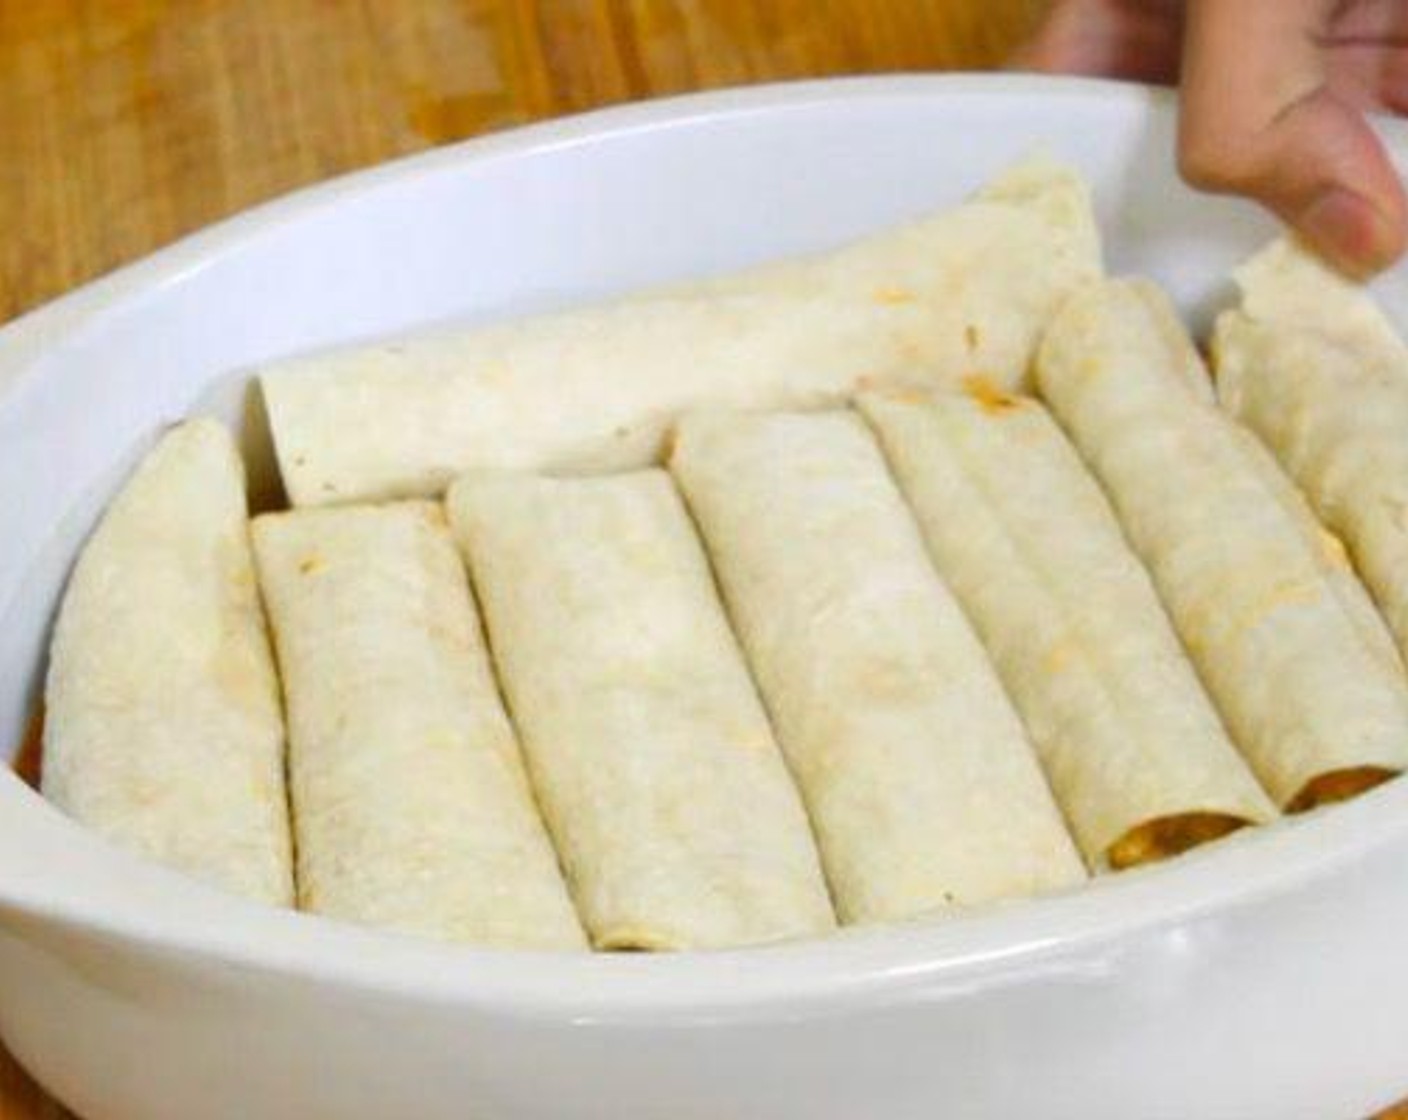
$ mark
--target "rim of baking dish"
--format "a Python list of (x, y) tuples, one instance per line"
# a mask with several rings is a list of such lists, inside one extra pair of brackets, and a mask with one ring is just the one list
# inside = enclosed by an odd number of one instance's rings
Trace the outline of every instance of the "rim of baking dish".
[[(0, 771), (0, 928), (23, 938), (35, 922), (136, 944), (166, 954), (218, 961), (229, 968), (277, 972), (312, 980), (391, 992), (418, 1000), (502, 1008), (517, 1015), (566, 1017), (582, 1025), (674, 1010), (724, 1014), (890, 994), (919, 982), (968, 990), (985, 982), (1085, 968), (1114, 942), (1305, 889), (1379, 850), (1408, 840), (1408, 781), (1392, 781), (1345, 805), (1242, 833), (1162, 865), (1120, 873), (1061, 894), (894, 925), (847, 930), (828, 938), (726, 951), (627, 955), (490, 950), (419, 940), (246, 902), (125, 852), (71, 821), (5, 767)], [(0, 411), (51, 346), (118, 305), (178, 282), (256, 234), (326, 209), (359, 192), (449, 165), (546, 151), (683, 122), (819, 107), (859, 98), (908, 100), (970, 94), (1052, 102), (1118, 99), (1154, 111), (1169, 112), (1173, 95), (1163, 90), (1101, 80), (1006, 74), (924, 74), (793, 82), (693, 94), (599, 110), (450, 145), (305, 188), (212, 225), (0, 327)], [(1408, 125), (1380, 121), (1395, 161), (1408, 161)]]

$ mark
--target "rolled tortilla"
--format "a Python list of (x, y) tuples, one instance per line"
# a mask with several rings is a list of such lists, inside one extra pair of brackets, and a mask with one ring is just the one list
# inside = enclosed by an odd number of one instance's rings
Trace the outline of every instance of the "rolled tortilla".
[(296, 506), (441, 493), (461, 470), (513, 468), (588, 471), (641, 467), (657, 461), (670, 420), (680, 410), (696, 406), (807, 407), (840, 401), (860, 384), (907, 380), (927, 382), (980, 369), (1007, 383), (1022, 380), (1042, 325), (1066, 291), (1099, 272), (1098, 244), (1085, 186), (1072, 172), (1042, 161), (1013, 168), (964, 205), (831, 253), (615, 303), (482, 328), (442, 332), (283, 362), (263, 370), (261, 378), (286, 490)]
[(1235, 274), (1243, 295), (1240, 308), (1219, 316), (1214, 343), (1218, 392), (1224, 407), (1256, 432), (1306, 494), (1320, 519), (1345, 541), (1358, 568), (1398, 640), (1400, 649), (1408, 652), (1408, 349), (1364, 289), (1335, 273), (1295, 242), (1283, 239), (1252, 259)]
[(1083, 880), (1084, 871), (1026, 735), (977, 639), (928, 559), (921, 539), (872, 437), (854, 412), (823, 413), (698, 413), (681, 421), (670, 462), (707, 543), (729, 608), (811, 815), (839, 913), (845, 923), (880, 921), (1066, 886)]
[(438, 504), (414, 503), (272, 514), (255, 519), (253, 530), (257, 561), (282, 667), (290, 728), (290, 778), (297, 841), (300, 906), (327, 916), (433, 938), (504, 948), (576, 949), (585, 942), (525, 776), (515, 737), (498, 694), (466, 577)]
[(1130, 541), (1147, 566), (1181, 638), (1237, 744), (1276, 803), (1293, 811), (1362, 789), (1401, 771), (1408, 762), (1408, 690), (1396, 649), (1336, 540), (1318, 525), (1303, 499), (1257, 440), (1216, 409), (1202, 362), (1163, 294), (1145, 281), (1112, 281), (1092, 285), (1071, 299), (1055, 319), (1039, 353), (1037, 377), (1048, 402), (1107, 491)]
[(479, 591), (499, 669), (547, 817), (592, 941), (601, 949), (674, 949), (723, 947), (826, 932), (835, 923), (808, 822), (713, 586), (705, 557), (668, 475), (650, 471), (599, 478), (563, 479), (509, 475), (467, 476), (452, 488), (451, 517)]
[(1118, 868), (1166, 857), (1250, 823), (1265, 823), (1277, 813), (1233, 746), (1174, 634), (1147, 574), (1133, 555), (1103, 494), (1045, 409), (1032, 398), (1000, 393), (978, 381), (968, 392), (864, 396), (860, 406), (874, 428), (918, 520), (938, 569), (980, 635), (1031, 734), (1058, 801), (1091, 867)]
[(217, 421), (195, 419), (167, 431), (112, 503), (81, 554), (66, 591), (50, 655), (42, 789), (47, 797), (83, 823), (121, 844), (218, 886), (274, 905), (292, 904), (293, 880), (283, 767), (284, 733), (275, 672), (250, 558), (243, 470), (230, 435)]

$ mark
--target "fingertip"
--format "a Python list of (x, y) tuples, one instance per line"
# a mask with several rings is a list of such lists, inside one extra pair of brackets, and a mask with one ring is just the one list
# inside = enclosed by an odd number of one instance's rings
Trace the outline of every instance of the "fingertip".
[(1405, 219), (1401, 193), (1394, 207), (1386, 208), (1356, 192), (1341, 186), (1334, 186), (1324, 192), (1292, 220), (1295, 227), (1332, 264), (1351, 276), (1365, 278), (1383, 270), (1402, 256), (1408, 244), (1408, 223)]
[(1403, 186), (1379, 138), (1359, 110), (1338, 100), (1328, 89), (1320, 86), (1290, 103), (1260, 129), (1227, 131), (1215, 115), (1186, 113), (1180, 123), (1180, 168), (1190, 183), (1204, 188), (1248, 195), (1267, 205), (1343, 272), (1363, 278), (1397, 261), (1408, 245), (1408, 205)]
[(1333, 112), (1318, 114), (1318, 126), (1289, 132), (1283, 162), (1297, 162), (1315, 177), (1315, 184), (1294, 206), (1282, 205), (1282, 213), (1306, 238), (1345, 273), (1365, 278), (1393, 264), (1408, 248), (1408, 201), (1398, 174), (1381, 141), (1362, 114), (1336, 104)]

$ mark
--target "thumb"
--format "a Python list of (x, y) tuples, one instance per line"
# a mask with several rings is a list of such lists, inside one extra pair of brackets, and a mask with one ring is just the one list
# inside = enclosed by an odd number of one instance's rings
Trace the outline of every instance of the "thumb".
[(1385, 267), (1403, 252), (1408, 236), (1408, 200), (1385, 151), (1361, 112), (1336, 98), (1326, 83), (1326, 57), (1318, 43), (1339, 3), (1334, 0), (1190, 0), (1186, 29), (1179, 145), (1180, 168), (1193, 185), (1251, 196), (1266, 204), (1344, 271), (1363, 275)]

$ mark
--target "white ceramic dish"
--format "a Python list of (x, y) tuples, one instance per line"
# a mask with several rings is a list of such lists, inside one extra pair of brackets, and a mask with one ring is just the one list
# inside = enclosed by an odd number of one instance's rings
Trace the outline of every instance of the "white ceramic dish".
[[(903, 1120), (910, 1117), (1349, 1117), (1408, 1092), (1408, 782), (1391, 783), (1352, 804), (1062, 897), (802, 945), (684, 957), (515, 955), (427, 945), (243, 904), (116, 851), (60, 816), (8, 772), (0, 774), (0, 1035), (54, 1093), (94, 1120), (484, 1118), (527, 1120)], [(212, 229), (0, 329), (0, 742), (17, 743), (40, 676), (46, 628), (71, 555), (117, 473), (160, 423), (209, 398), (233, 403), (241, 394), (222, 373), (270, 356), (456, 316), (487, 317), (721, 268), (826, 243), (958, 198), (1009, 160), (1038, 145), (1079, 164), (1095, 182), (1113, 267), (1153, 272), (1195, 313), (1222, 293), (1226, 267), (1272, 232), (1249, 205), (1198, 197), (1178, 186), (1171, 162), (1172, 110), (1168, 97), (1133, 87), (1024, 77), (891, 78), (756, 89), (620, 109), (466, 144), (315, 188)], [(1398, 277), (1384, 287), (1394, 312), (1408, 310)], [(1390, 129), (1395, 150), (1408, 152), (1408, 132)]]

